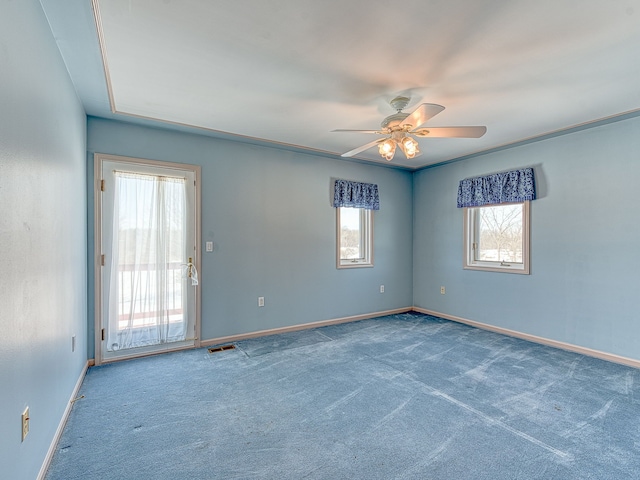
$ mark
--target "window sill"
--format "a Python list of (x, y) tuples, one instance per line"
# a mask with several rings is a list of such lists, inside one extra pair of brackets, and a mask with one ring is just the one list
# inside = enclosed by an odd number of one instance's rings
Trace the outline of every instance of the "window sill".
[(342, 269), (363, 268), (370, 268), (374, 266), (372, 263), (364, 262), (347, 262), (343, 263), (341, 262), (337, 265), (337, 269)]
[(512, 266), (508, 267), (504, 266), (494, 266), (488, 265), (470, 264), (466, 264), (462, 267), (467, 270), (472, 270), (493, 272), (517, 274), (528, 275), (530, 274), (529, 268), (524, 266), (520, 266), (516, 267)]

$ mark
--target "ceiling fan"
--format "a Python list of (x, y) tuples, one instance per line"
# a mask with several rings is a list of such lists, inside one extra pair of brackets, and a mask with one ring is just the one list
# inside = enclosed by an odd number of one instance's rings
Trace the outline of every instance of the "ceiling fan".
[(392, 160), (398, 146), (409, 160), (420, 154), (418, 142), (413, 136), (419, 137), (464, 138), (478, 138), (484, 135), (487, 129), (483, 126), (437, 127), (421, 128), (428, 120), (444, 110), (443, 106), (435, 104), (424, 103), (418, 106), (412, 113), (408, 114), (401, 111), (408, 105), (410, 98), (399, 95), (390, 101), (391, 107), (395, 109), (396, 113), (388, 116), (381, 123), (381, 130), (356, 130), (338, 129), (331, 132), (351, 132), (384, 135), (385, 138), (378, 139), (340, 155), (344, 157), (351, 157), (377, 145), (381, 156), (388, 161)]

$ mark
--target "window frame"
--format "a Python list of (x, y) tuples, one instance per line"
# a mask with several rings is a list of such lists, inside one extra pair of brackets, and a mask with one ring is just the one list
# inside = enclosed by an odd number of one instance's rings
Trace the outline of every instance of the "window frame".
[[(463, 208), (463, 267), (464, 269), (530, 275), (530, 200), (526, 201), (476, 207), (467, 207)], [(474, 244), (477, 243), (478, 227), (478, 216), (477, 211), (482, 208), (496, 207), (504, 205), (522, 205), (522, 253), (523, 259), (522, 263), (514, 263), (508, 264), (504, 262), (475, 260), (474, 251)]]
[[(372, 267), (374, 266), (373, 257), (373, 210), (356, 207), (336, 207), (336, 269), (342, 269)], [(341, 258), (341, 223), (340, 214), (342, 208), (354, 208), (360, 210), (360, 222), (361, 236), (363, 243), (361, 250), (363, 253), (363, 257), (358, 259), (345, 259)]]

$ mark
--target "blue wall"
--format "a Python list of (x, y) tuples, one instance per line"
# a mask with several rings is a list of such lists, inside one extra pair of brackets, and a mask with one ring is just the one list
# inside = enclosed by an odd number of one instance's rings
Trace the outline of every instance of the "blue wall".
[[(412, 306), (412, 174), (406, 171), (221, 140), (209, 137), (146, 127), (90, 117), (88, 123), (88, 184), (93, 185), (93, 156), (95, 152), (199, 165), (202, 169), (202, 245), (209, 240), (214, 242), (214, 253), (202, 253), (201, 289), (202, 295), (202, 340), (406, 307)], [(374, 268), (336, 270), (335, 210), (331, 205), (331, 178), (342, 178), (379, 184), (382, 208), (374, 213)], [(89, 256), (93, 259), (93, 194), (89, 194)], [(93, 286), (89, 290), (89, 328), (93, 330)], [(265, 307), (257, 308), (257, 296), (265, 296)], [(92, 284), (94, 273), (90, 262), (89, 280)], [(385, 294), (378, 293), (380, 284), (385, 284)]]
[[(93, 202), (92, 181), (94, 152), (202, 165), (203, 241), (213, 240), (215, 252), (202, 254), (202, 339), (206, 339), (414, 306), (640, 360), (640, 328), (636, 305), (640, 264), (640, 224), (635, 206), (640, 168), (640, 118), (633, 118), (412, 173), (399, 170), (94, 118), (86, 119), (38, 1), (4, 2), (0, 19), (0, 184), (0, 264), (3, 270), (0, 282), (0, 471), (3, 478), (32, 480), (37, 475), (87, 358), (93, 357), (93, 261)], [(455, 207), (457, 183), (461, 178), (525, 166), (535, 167), (540, 199), (532, 203), (531, 276), (462, 270), (462, 212)], [(382, 208), (375, 215), (375, 268), (338, 271), (335, 267), (335, 213), (330, 204), (331, 178), (346, 178), (379, 184)], [(20, 441), (20, 413), (29, 405), (32, 429), (24, 443)], [(266, 308), (257, 308), (257, 296), (266, 297)], [(71, 351), (71, 335), (76, 335), (76, 352)], [(447, 295), (439, 295), (440, 285), (446, 286)]]
[[(86, 174), (86, 117), (73, 88), (40, 4), (36, 1), (2, 2), (0, 18), (0, 195), (0, 354), (0, 477), (15, 480), (32, 480), (37, 477), (74, 388), (86, 363)], [(20, 417), (27, 405), (30, 409), (30, 434), (21, 442)], [(77, 341), (75, 353), (71, 347), (73, 334)]]
[[(640, 360), (640, 325), (637, 305), (640, 265), (640, 224), (637, 210), (640, 173), (640, 118), (634, 118), (416, 172), (414, 179), (414, 305), (446, 314)], [(457, 184), (462, 178), (532, 165), (535, 169), (539, 198), (531, 204), (531, 276), (466, 270), (462, 270), (462, 211), (456, 208)], [(440, 295), (440, 285), (446, 286), (446, 295)]]

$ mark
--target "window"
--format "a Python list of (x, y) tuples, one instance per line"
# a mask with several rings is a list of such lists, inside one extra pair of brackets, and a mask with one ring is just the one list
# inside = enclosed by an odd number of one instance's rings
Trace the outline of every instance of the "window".
[(495, 271), (524, 274), (529, 274), (529, 201), (479, 207), (470, 207), (464, 208), (464, 269), (470, 269)]
[(373, 210), (361, 208), (343, 207), (336, 208), (337, 224), (337, 268), (373, 267)]

